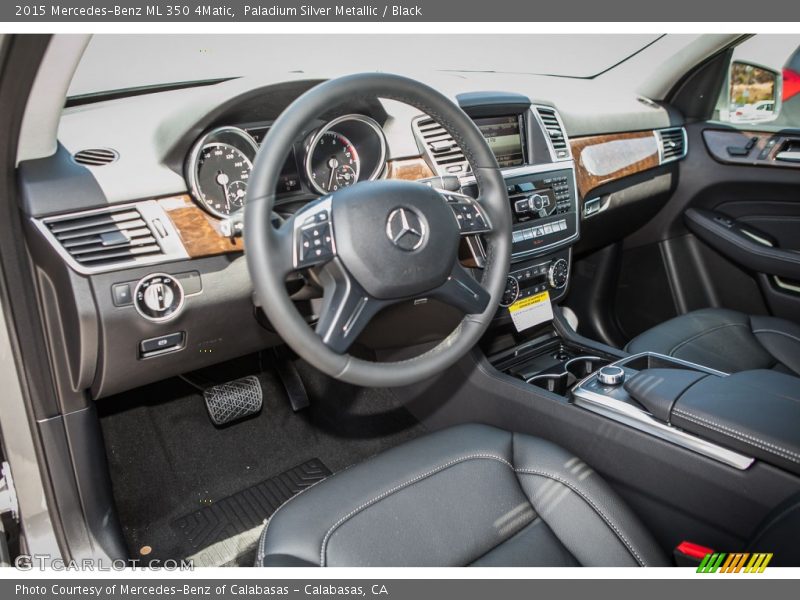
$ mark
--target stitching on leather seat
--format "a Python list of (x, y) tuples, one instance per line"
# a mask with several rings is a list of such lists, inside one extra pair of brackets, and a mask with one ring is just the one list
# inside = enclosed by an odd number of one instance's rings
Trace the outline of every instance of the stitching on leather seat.
[(688, 339), (681, 342), (674, 346), (668, 353), (669, 356), (674, 356), (674, 353), (680, 348), (708, 334), (724, 328), (738, 326), (747, 328), (745, 324), (741, 323), (726, 323), (704, 331), (693, 336)]
[(541, 476), (557, 481), (568, 488), (584, 500), (595, 512), (614, 532), (627, 548), (629, 552), (643, 568), (648, 565), (635, 550), (632, 545), (624, 535), (595, 503), (575, 485), (560, 477), (551, 473), (534, 469), (524, 468), (518, 468), (514, 472), (525, 474)]
[(721, 433), (729, 435), (745, 443), (750, 443), (763, 450), (791, 461), (800, 463), (800, 454), (737, 430), (707, 419), (701, 416), (688, 412), (684, 409), (676, 408), (673, 412), (697, 424), (709, 427)]
[(543, 476), (560, 482), (571, 490), (584, 500), (613, 531), (631, 554), (641, 566), (648, 566), (642, 558), (635, 550), (632, 545), (620, 530), (602, 510), (585, 494), (578, 488), (566, 480), (553, 474), (532, 469), (517, 469), (507, 460), (494, 455), (482, 454), (477, 454), (457, 458), (415, 477), (392, 488), (364, 503), (341, 518), (328, 530), (323, 538), (320, 549), (320, 566), (324, 568), (328, 541), (338, 528), (350, 519), (367, 508), (403, 489), (421, 481), (457, 464), (472, 460), (493, 460), (501, 463), (510, 468), (513, 472), (527, 474)]
[(506, 465), (513, 471), (515, 469), (511, 463), (504, 459), (495, 455), (485, 454), (473, 454), (454, 459), (427, 472), (417, 476), (394, 487), (384, 492), (359, 506), (337, 521), (327, 532), (323, 538), (320, 550), (320, 566), (325, 567), (325, 554), (328, 541), (337, 528), (360, 512), (393, 494), (405, 488), (457, 464), (471, 460), (477, 460), (481, 459), (498, 461)]

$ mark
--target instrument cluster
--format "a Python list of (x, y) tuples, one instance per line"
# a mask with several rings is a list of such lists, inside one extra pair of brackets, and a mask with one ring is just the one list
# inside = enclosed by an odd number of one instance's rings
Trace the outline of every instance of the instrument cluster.
[[(282, 170), (276, 191), (279, 195), (305, 192), (315, 195), (325, 195), (358, 182), (376, 179), (384, 173), (387, 154), (387, 144), (383, 129), (373, 118), (359, 114), (348, 114), (336, 118), (315, 129), (296, 143)], [(192, 195), (197, 203), (214, 217), (225, 218), (245, 205), (249, 181), (256, 155), (267, 135), (270, 125), (262, 124), (218, 127), (207, 132), (196, 141), (186, 161), (185, 174)]]

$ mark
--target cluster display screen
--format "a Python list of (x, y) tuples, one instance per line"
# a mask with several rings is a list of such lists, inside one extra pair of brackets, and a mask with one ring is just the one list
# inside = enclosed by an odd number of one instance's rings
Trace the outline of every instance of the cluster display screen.
[(524, 149), (524, 140), (520, 125), (521, 118), (518, 114), (511, 116), (474, 118), (474, 120), (493, 152), (500, 167), (503, 168), (523, 165), (525, 160)]

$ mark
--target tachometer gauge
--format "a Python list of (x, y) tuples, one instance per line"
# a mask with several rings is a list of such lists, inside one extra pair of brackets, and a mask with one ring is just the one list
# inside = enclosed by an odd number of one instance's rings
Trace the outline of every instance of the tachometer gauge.
[(231, 213), (243, 207), (250, 175), (257, 148), (255, 141), (243, 130), (233, 127), (224, 127), (209, 132), (196, 143), (187, 165), (187, 175), (192, 193), (199, 204), (212, 215), (222, 218), (228, 217)]
[(315, 137), (309, 150), (307, 160), (307, 174), (312, 185), (321, 193), (325, 194), (353, 184), (358, 180), (360, 169), (360, 162), (357, 150), (348, 138), (343, 135), (332, 130), (328, 130)]
[(305, 170), (308, 181), (312, 188), (320, 194), (326, 194), (353, 185), (359, 181), (374, 180), (385, 170), (387, 148), (386, 141), (382, 128), (375, 120), (364, 115), (349, 114), (335, 118), (316, 131), (305, 144)]

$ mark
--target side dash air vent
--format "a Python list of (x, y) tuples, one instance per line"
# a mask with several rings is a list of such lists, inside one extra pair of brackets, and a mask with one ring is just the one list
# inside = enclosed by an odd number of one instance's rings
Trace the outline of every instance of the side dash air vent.
[(115, 150), (106, 148), (97, 148), (95, 149), (86, 149), (76, 152), (73, 156), (74, 161), (80, 164), (88, 166), (101, 166), (112, 163), (118, 159), (119, 155)]
[(139, 257), (159, 256), (164, 253), (153, 232), (136, 206), (45, 219), (44, 225), (63, 249), (80, 265), (91, 268), (100, 268), (134, 261)]
[(685, 129), (681, 127), (667, 129), (657, 130), (656, 135), (659, 146), (659, 151), (662, 164), (668, 162), (682, 159), (686, 156), (687, 150), (687, 142)]
[(419, 143), (435, 165), (440, 174), (456, 174), (460, 175), (469, 172), (469, 165), (461, 149), (448, 132), (437, 122), (429, 117), (423, 117), (414, 121), (414, 128)]
[(555, 109), (544, 106), (537, 106), (536, 110), (540, 118), (553, 149), (556, 160), (562, 160), (570, 157), (570, 152), (567, 139), (560, 119)]

